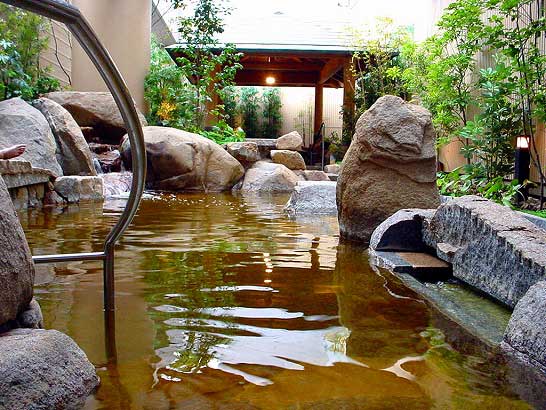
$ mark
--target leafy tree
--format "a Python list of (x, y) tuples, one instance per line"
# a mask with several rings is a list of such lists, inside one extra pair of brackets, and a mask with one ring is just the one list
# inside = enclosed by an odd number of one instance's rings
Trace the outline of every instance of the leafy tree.
[(0, 98), (5, 99), (19, 96), (28, 100), (36, 97), (41, 93), (60, 89), (60, 83), (47, 75), (47, 70), (40, 67), (39, 62), (40, 53), (47, 47), (48, 39), (42, 35), (48, 27), (46, 20), (41, 16), (4, 4), (0, 4), (0, 75), (1, 79), (0, 92)]
[(241, 93), (240, 111), (242, 115), (243, 125), (247, 137), (252, 138), (258, 137), (260, 129), (259, 117), (258, 116), (260, 104), (258, 90), (254, 87), (243, 87)]
[(188, 81), (185, 77), (184, 71), (176, 65), (164, 48), (153, 38), (151, 46), (151, 59), (150, 70), (145, 80), (145, 97), (149, 107), (148, 121), (152, 124), (167, 126), (183, 129), (190, 131), (196, 131), (195, 122), (195, 99), (194, 88), (190, 86)]
[[(221, 48), (216, 36), (224, 31), (223, 18), (230, 13), (230, 9), (225, 6), (218, 0), (194, 0), (193, 14), (188, 17), (181, 17), (178, 22), (178, 30), (184, 42), (183, 56), (177, 59), (186, 77), (190, 80), (195, 92), (195, 127), (203, 128), (208, 114), (222, 117), (221, 108), (210, 113), (207, 107), (216, 93), (223, 99), (223, 89), (233, 84), (235, 73), (241, 66), (238, 62), (241, 56), (235, 49), (233, 45), (227, 44)], [(175, 1), (175, 6), (181, 2)]]
[(282, 121), (281, 108), (282, 106), (279, 89), (277, 88), (267, 88), (262, 95), (263, 119), (263, 127), (262, 134), (264, 138), (277, 138), (282, 126)]
[(224, 119), (229, 126), (234, 128), (238, 125), (237, 122), (238, 109), (239, 99), (239, 93), (235, 86), (230, 86), (223, 89), (223, 109)]

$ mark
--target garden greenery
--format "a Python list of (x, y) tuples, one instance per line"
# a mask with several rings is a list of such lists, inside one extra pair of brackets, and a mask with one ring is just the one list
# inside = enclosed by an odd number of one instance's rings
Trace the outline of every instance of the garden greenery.
[[(495, 186), (513, 172), (513, 159), (514, 141), (518, 135), (529, 136), (533, 164), (538, 173), (543, 197), (545, 177), (535, 139), (537, 123), (546, 121), (546, 87), (544, 83), (546, 72), (546, 61), (543, 38), (546, 32), (546, 21), (541, 1), (533, 0), (457, 0), (448, 6), (438, 24), (439, 32), (420, 45), (408, 41), (401, 46), (401, 59), (405, 67), (402, 75), (406, 85), (415, 98), (431, 111), (438, 136), (439, 145), (455, 140), (460, 141), (462, 153), (467, 160), (467, 166), (462, 170), (453, 173), (453, 178), (465, 179), (458, 184), (451, 184), (449, 190), (467, 187), (469, 183), (474, 185), (470, 191), (488, 195), (482, 188), (484, 181)], [(511, 184), (505, 188), (509, 190), (518, 184)], [(483, 62), (478, 67), (478, 56)]]
[(46, 20), (40, 16), (8, 5), (0, 4), (0, 100), (19, 97), (29, 100), (35, 98), (40, 94), (60, 89), (59, 81), (48, 76), (46, 69), (40, 67), (39, 60), (40, 53), (48, 46), (48, 38), (43, 35), (48, 26)]
[(280, 92), (278, 88), (268, 88), (263, 91), (262, 98), (263, 116), (262, 137), (265, 138), (278, 138), (282, 125), (282, 120), (281, 109), (282, 105), (280, 96)]

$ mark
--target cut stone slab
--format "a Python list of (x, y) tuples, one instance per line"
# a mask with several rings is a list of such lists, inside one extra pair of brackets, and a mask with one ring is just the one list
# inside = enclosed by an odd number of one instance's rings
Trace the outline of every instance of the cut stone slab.
[(428, 282), (435, 282), (450, 279), (452, 270), (449, 264), (430, 254), (419, 252), (391, 252), (370, 250), (370, 255), (374, 264), (383, 268), (388, 269), (396, 273), (406, 273)]
[(295, 170), (294, 173), (303, 180), (308, 181), (330, 181), (330, 179), (327, 174), (319, 170)]
[(0, 408), (9, 410), (77, 409), (82, 407), (86, 399), (98, 385), (99, 381), (94, 368), (84, 353), (71, 338), (55, 330), (17, 329), (0, 335)]
[(324, 170), (327, 174), (339, 174), (341, 168), (339, 164), (331, 164), (329, 165), (325, 165)]
[(101, 201), (104, 199), (103, 190), (103, 180), (98, 176), (64, 176), (66, 177), (56, 178), (54, 186), (56, 192), (69, 203), (77, 203), (81, 201)]
[(409, 251), (422, 252), (429, 247), (424, 243), (422, 231), (423, 220), (432, 218), (436, 210), (434, 209), (427, 210), (419, 209), (404, 209), (397, 212), (388, 218), (375, 229), (371, 237), (370, 244), (370, 248), (379, 251)]
[(67, 110), (63, 108), (60, 104), (43, 97), (33, 101), (32, 105), (40, 111), (44, 116), (49, 124), (55, 138), (57, 146), (57, 159), (63, 170), (63, 175), (96, 175), (93, 163), (91, 152), (79, 126)]
[(45, 169), (49, 171), (55, 176), (63, 176), (63, 171), (56, 157), (57, 147), (53, 134), (48, 123), (41, 112), (20, 98), (14, 98), (0, 102), (0, 149), (4, 149), (19, 144), (25, 144), (26, 148), (25, 152), (17, 158), (29, 161), (34, 168)]
[(244, 142), (251, 143), (255, 143), (257, 146), (261, 160), (269, 159), (271, 150), (276, 149), (276, 139), (260, 138), (246, 138)]
[(253, 163), (259, 161), (261, 157), (259, 152), (258, 145), (254, 142), (249, 142), (245, 141), (243, 142), (232, 142), (227, 144), (226, 148), (229, 154), (242, 163)]
[(293, 131), (280, 137), (276, 141), (276, 150), (285, 150), (298, 151), (302, 150), (303, 143), (303, 139), (298, 131)]
[(531, 287), (523, 297), (517, 304), (514, 310), (506, 330), (503, 343), (504, 348), (508, 346), (513, 349), (524, 359), (538, 364), (541, 369), (546, 373), (546, 281), (540, 281)]
[(30, 250), (7, 188), (1, 176), (0, 178), (0, 326), (9, 321), (15, 320), (19, 314), (26, 310), (33, 297), (33, 288), (35, 271)]
[(271, 158), (274, 163), (281, 164), (292, 170), (305, 170), (306, 166), (303, 158), (300, 153), (296, 151), (284, 150), (271, 150)]
[(29, 161), (23, 160), (12, 159), (10, 160), (0, 160), (0, 175), (2, 175), (8, 189), (10, 189), (27, 186), (47, 183), (54, 178), (53, 173), (49, 170), (37, 168), (33, 168)]
[(453, 265), (453, 276), (482, 291), (508, 306), (514, 308), (518, 302), (534, 284), (546, 278), (546, 232), (538, 227), (509, 208), (476, 196), (465, 196), (448, 201), (441, 205), (429, 221), (425, 220), (423, 228), (423, 240), (429, 246), (435, 248), (438, 256)]
[(288, 192), (292, 192), (298, 182), (298, 178), (293, 172), (283, 165), (262, 161), (257, 161), (246, 173), (243, 182), (240, 188), (241, 192), (265, 193)]
[(329, 181), (299, 181), (296, 186), (289, 200), (284, 209), (290, 216), (307, 215), (337, 215), (337, 209), (335, 197), (336, 193), (336, 183)]

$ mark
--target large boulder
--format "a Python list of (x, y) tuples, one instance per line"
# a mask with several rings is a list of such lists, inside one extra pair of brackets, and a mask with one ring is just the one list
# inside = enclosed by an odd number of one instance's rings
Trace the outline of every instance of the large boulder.
[(99, 381), (94, 368), (84, 353), (71, 338), (55, 330), (17, 329), (0, 335), (0, 408), (9, 410), (77, 409), (82, 407), (86, 399), (96, 387)]
[(383, 96), (360, 117), (357, 123), (355, 135), (343, 161), (337, 189), (337, 203), (341, 238), (368, 243), (372, 233), (379, 224), (397, 211), (404, 208), (435, 208), (441, 203), (436, 183), (436, 169), (435, 136), (430, 113), (422, 107), (404, 102), (401, 98), (393, 96)]
[(325, 172), (317, 170), (294, 170), (294, 173), (303, 181), (331, 181), (329, 177)]
[(287, 150), (298, 151), (302, 150), (303, 143), (303, 139), (298, 131), (293, 131), (280, 137), (276, 141), (276, 150)]
[(45, 117), (50, 126), (56, 141), (57, 147), (57, 159), (61, 166), (64, 175), (96, 175), (91, 152), (87, 143), (78, 125), (67, 110), (57, 103), (46, 98), (39, 98), (32, 103)]
[(448, 201), (441, 205), (429, 222), (425, 221), (423, 235), (426, 244), (436, 249), (438, 257), (452, 263), (454, 276), (513, 308), (533, 284), (546, 278), (546, 232), (538, 227), (509, 208), (477, 196), (465, 196)]
[(284, 150), (272, 150), (270, 154), (273, 162), (284, 165), (288, 168), (292, 170), (305, 170), (306, 166), (303, 158), (300, 153), (296, 151)]
[(0, 326), (17, 318), (18, 314), (26, 310), (31, 302), (33, 294), (33, 285), (35, 272), (30, 250), (4, 181), (0, 176)]
[(521, 300), (517, 304), (511, 317), (505, 333), (503, 344), (507, 345), (525, 358), (539, 363), (539, 367), (546, 370), (546, 326), (545, 322), (546, 316), (546, 281), (540, 281), (531, 287)]
[[(45, 97), (54, 101), (61, 105), (69, 112), (80, 127), (89, 127), (93, 130), (92, 134), (97, 136), (100, 142), (118, 144), (120, 143), (122, 138), (127, 132), (124, 121), (112, 95), (108, 92), (91, 92), (61, 91), (46, 94)], [(146, 118), (139, 112), (139, 116), (142, 126), (147, 126)]]
[[(169, 191), (222, 191), (231, 189), (245, 173), (242, 165), (219, 145), (212, 141), (199, 135), (172, 128), (151, 126), (143, 128), (147, 155), (147, 183), (150, 188)], [(131, 168), (130, 140), (126, 137), (121, 147), (122, 157), (127, 169)]]
[(246, 173), (241, 188), (241, 192), (265, 193), (292, 192), (294, 189), (298, 181), (298, 177), (290, 170), (283, 165), (262, 161), (257, 161)]
[(39, 168), (48, 170), (55, 176), (60, 176), (64, 174), (56, 156), (57, 146), (52, 132), (48, 123), (42, 114), (38, 110), (18, 97), (12, 99), (0, 102), (0, 150), (18, 144), (26, 144), (26, 151), (18, 158), (28, 160), (31, 164), (33, 168)]
[(82, 201), (93, 201), (91, 202), (101, 201), (104, 199), (103, 190), (103, 179), (98, 176), (64, 176), (56, 179), (54, 185), (55, 190), (63, 199), (69, 203), (78, 203)]
[(290, 216), (307, 215), (315, 215), (319, 214), (328, 215), (337, 215), (336, 198), (336, 182), (326, 181), (299, 181), (296, 186), (287, 204), (284, 209)]

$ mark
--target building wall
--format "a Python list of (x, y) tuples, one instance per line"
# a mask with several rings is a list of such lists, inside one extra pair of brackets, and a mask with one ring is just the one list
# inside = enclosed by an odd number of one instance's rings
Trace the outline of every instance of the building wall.
[[(137, 105), (141, 110), (145, 111), (144, 92), (144, 79), (149, 69), (150, 59), (151, 19), (151, 0), (73, 0), (73, 4), (80, 9), (97, 34), (101, 42), (105, 45), (122, 74)], [(93, 65), (79, 44), (73, 44), (72, 55), (72, 86), (74, 90), (83, 91), (107, 91), (106, 86)]]
[(48, 74), (59, 80), (62, 86), (66, 87), (71, 86), (72, 72), (72, 38), (70, 33), (64, 24), (59, 23), (52, 20), (48, 32), (43, 34), (49, 38), (49, 44), (46, 50), (40, 55), (40, 67), (49, 67), (50, 73)]

